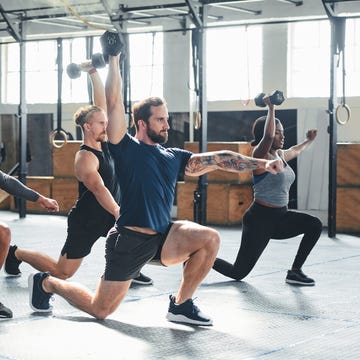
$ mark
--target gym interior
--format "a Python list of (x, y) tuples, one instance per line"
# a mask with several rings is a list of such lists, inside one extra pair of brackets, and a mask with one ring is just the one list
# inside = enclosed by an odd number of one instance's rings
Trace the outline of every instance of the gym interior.
[[(148, 264), (144, 268), (154, 281), (152, 286), (132, 286), (124, 301), (110, 317), (102, 321), (95, 320), (55, 295), (54, 311), (49, 315), (34, 313), (29, 306), (27, 277), (35, 270), (24, 264), (21, 277), (13, 278), (0, 271), (0, 301), (13, 309), (13, 318), (0, 320), (0, 359), (128, 359), (357, 359), (360, 351), (359, 274), (360, 240), (360, 178), (357, 169), (360, 159), (360, 30), (360, 1), (322, 0), (191, 0), (181, 1), (95, 0), (90, 2), (65, 0), (37, 1), (6, 0), (0, 3), (0, 117), (1, 171), (17, 178), (31, 188), (59, 201), (60, 214), (49, 214), (33, 203), (16, 198), (0, 190), (1, 220), (9, 224), (14, 244), (47, 253), (57, 258), (66, 237), (67, 215), (76, 200), (78, 189), (73, 166), (75, 155), (82, 141), (82, 134), (73, 122), (73, 114), (79, 107), (92, 102), (92, 91), (84, 72), (70, 74), (69, 64), (80, 65), (100, 52), (99, 37), (107, 30), (121, 33), (126, 44), (121, 68), (124, 81), (124, 101), (131, 133), (131, 104), (148, 96), (163, 96), (168, 104), (171, 128), (167, 145), (198, 152), (227, 149), (251, 156), (251, 127), (255, 119), (266, 114), (266, 108), (257, 105), (254, 99), (260, 93), (283, 92), (285, 100), (276, 107), (276, 116), (284, 123), (285, 149), (303, 141), (307, 130), (313, 128), (318, 130), (316, 141), (291, 164), (297, 177), (290, 191), (289, 208), (317, 216), (323, 224), (323, 234), (304, 265), (304, 271), (316, 275), (316, 287), (291, 287), (283, 280), (301, 236), (281, 241), (271, 241), (252, 272), (242, 281), (234, 281), (211, 270), (195, 294), (214, 319), (213, 327), (193, 327), (167, 322), (165, 318), (169, 295), (176, 291), (181, 280), (182, 266), (164, 268)], [(216, 171), (206, 176), (178, 179), (172, 218), (192, 220), (217, 229), (221, 236), (220, 256), (233, 262), (240, 244), (243, 214), (253, 201), (251, 172), (237, 174)], [(78, 281), (94, 291), (104, 268), (104, 238), (98, 241), (71, 281)], [(98, 72), (105, 78), (108, 65), (99, 63)]]

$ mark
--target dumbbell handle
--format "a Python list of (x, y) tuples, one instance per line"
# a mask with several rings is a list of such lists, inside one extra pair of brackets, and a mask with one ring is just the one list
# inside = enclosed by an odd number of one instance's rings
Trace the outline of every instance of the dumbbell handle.
[(91, 59), (86, 60), (78, 65), (81, 71), (86, 71), (90, 69), (91, 68), (101, 68), (105, 67), (106, 64), (103, 55), (100, 53), (96, 53), (92, 55)]
[(93, 67), (92, 62), (91, 60), (87, 60), (79, 64), (78, 65), (81, 71), (85, 71), (88, 70)]
[(282, 91), (278, 90), (276, 90), (269, 94), (262, 93), (258, 94), (255, 98), (255, 102), (257, 106), (262, 107), (266, 107), (267, 104), (264, 102), (264, 98), (268, 103), (268, 99), (270, 103), (274, 105), (280, 105), (285, 99)]
[(271, 104), (278, 105), (282, 104), (283, 103), (285, 99), (282, 91), (278, 90), (276, 90), (271, 93), (264, 96), (264, 99), (270, 99)]

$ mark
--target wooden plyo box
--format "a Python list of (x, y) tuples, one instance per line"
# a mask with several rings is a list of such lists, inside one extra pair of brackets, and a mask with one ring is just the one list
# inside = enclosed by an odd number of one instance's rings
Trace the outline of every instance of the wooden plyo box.
[[(60, 148), (53, 147), (52, 153), (53, 161), (53, 177), (68, 177), (74, 176), (74, 163), (75, 155), (83, 141), (69, 141)], [(60, 145), (63, 141), (55, 141)]]
[(355, 233), (360, 233), (360, 187), (338, 187), (337, 190), (336, 222), (336, 227), (337, 231), (341, 231)]
[(228, 220), (229, 224), (235, 224), (242, 223), (243, 216), (248, 207), (250, 206), (253, 201), (253, 192), (252, 185), (248, 184), (240, 185), (231, 184), (229, 188), (229, 207)]
[(358, 169), (360, 162), (360, 143), (337, 143), (337, 190), (336, 213), (336, 229), (339, 231), (354, 233), (360, 233), (360, 173)]
[(337, 143), (337, 185), (353, 185), (360, 186), (360, 174), (359, 170), (360, 158), (360, 143)]
[(10, 208), (11, 198), (10, 200), (11, 196), (6, 192), (4, 190), (0, 189), (0, 209), (5, 210)]
[[(229, 184), (209, 183), (207, 189), (207, 223), (217, 225), (232, 225), (241, 224), (243, 215), (252, 202), (253, 198), (252, 186), (248, 184)], [(193, 182), (177, 182), (177, 203), (178, 219), (194, 220), (194, 192), (197, 186), (197, 184)]]
[(52, 197), (58, 202), (59, 206), (59, 214), (67, 214), (74, 205), (77, 199), (78, 193), (78, 180), (74, 177), (66, 177), (68, 178), (62, 177), (64, 178), (54, 178), (52, 186)]
[[(245, 171), (238, 173), (234, 173), (218, 170), (211, 172), (207, 174), (207, 180), (210, 182), (219, 182), (239, 184), (248, 184), (252, 182), (252, 171)], [(236, 152), (246, 156), (251, 156), (252, 148), (249, 142), (209, 142), (207, 145), (207, 151), (215, 151), (228, 150)], [(199, 153), (199, 142), (185, 142), (185, 149), (194, 153)], [(185, 181), (197, 181), (197, 177), (185, 176)]]

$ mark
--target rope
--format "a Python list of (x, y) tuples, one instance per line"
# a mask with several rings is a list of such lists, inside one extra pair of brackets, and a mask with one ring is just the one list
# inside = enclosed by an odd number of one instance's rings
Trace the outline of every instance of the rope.
[[(345, 65), (345, 51), (343, 47), (341, 51), (342, 55), (342, 86), (343, 94), (341, 104), (340, 104), (336, 107), (335, 116), (336, 120), (339, 125), (344, 125), (350, 120), (351, 116), (351, 111), (350, 107), (346, 104), (345, 87), (346, 72)], [(345, 109), (345, 114), (346, 116), (342, 119), (341, 120), (340, 113), (342, 109)], [(340, 55), (339, 57), (339, 62), (340, 60)]]
[(88, 26), (94, 29), (101, 30), (108, 30), (108, 28), (106, 27), (102, 27), (91, 23), (77, 13), (71, 6), (68, 2), (67, 0), (61, 0), (62, 2), (72, 15), (81, 21)]

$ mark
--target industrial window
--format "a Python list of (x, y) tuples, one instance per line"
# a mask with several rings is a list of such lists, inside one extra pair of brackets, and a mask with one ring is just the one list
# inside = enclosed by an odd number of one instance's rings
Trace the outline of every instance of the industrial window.
[(207, 90), (207, 97), (209, 101), (222, 100), (245, 100), (252, 99), (259, 91), (262, 87), (262, 30), (260, 26), (236, 27), (217, 29), (211, 29), (207, 30), (206, 39), (206, 68)]
[(130, 71), (131, 93), (131, 101), (137, 101), (152, 96), (163, 97), (163, 33), (157, 32), (159, 33), (139, 34), (132, 34), (129, 36), (130, 54)]
[[(288, 97), (328, 97), (330, 94), (330, 62), (331, 44), (330, 23), (327, 19), (322, 21), (302, 22), (289, 24), (288, 31), (288, 87), (287, 91)], [(345, 68), (346, 72), (345, 83), (345, 93), (349, 96), (355, 96), (360, 94), (360, 90), (355, 79), (358, 79), (360, 74), (360, 23), (359, 19), (346, 19), (345, 60)], [(335, 66), (337, 66), (337, 85), (338, 95), (342, 96), (342, 56), (340, 55), (336, 60)]]
[[(163, 96), (163, 36), (161, 32), (154, 34), (142, 34), (130, 35), (131, 72), (131, 100), (137, 100), (154, 95)], [(56, 103), (58, 98), (57, 61), (57, 40), (29, 42), (25, 44), (26, 48), (25, 83), (26, 89), (25, 94), (27, 103)], [(72, 80), (66, 75), (66, 67), (70, 62), (81, 63), (86, 59), (86, 43), (85, 38), (76, 38), (62, 40), (63, 52), (62, 101), (62, 103), (85, 103), (89, 102), (87, 87), (87, 78), (84, 73), (79, 78)], [(19, 52), (19, 44), (15, 43), (2, 46), (2, 58), (1, 103), (18, 104), (20, 96), (20, 89), (19, 71), (20, 67)], [(94, 53), (101, 51), (98, 36), (94, 40)], [(98, 69), (100, 76), (105, 81), (107, 69)]]
[[(25, 43), (25, 91), (26, 101), (28, 104), (37, 103), (56, 103), (58, 98), (57, 51), (57, 41), (50, 40), (48, 41), (37, 41)], [(88, 102), (86, 80), (85, 76), (71, 81), (66, 74), (66, 66), (71, 62), (82, 62), (85, 58), (85, 40), (81, 38), (77, 39), (63, 40), (63, 67), (62, 102)], [(18, 104), (20, 97), (20, 82), (19, 78), (20, 60), (20, 49), (19, 44), (15, 43), (2, 46), (2, 74), (1, 87), (2, 91), (1, 102), (9, 104)]]
[[(72, 39), (65, 39), (62, 41), (63, 53), (63, 64), (62, 87), (62, 103), (89, 103), (89, 97), (87, 85), (87, 75), (83, 72), (80, 77), (75, 79), (70, 79), (66, 72), (66, 67), (71, 63), (75, 63), (80, 64), (86, 60), (86, 42), (85, 38), (76, 38)], [(54, 86), (57, 86), (57, 78), (54, 84)]]
[[(346, 87), (345, 91), (347, 96), (360, 96), (360, 89), (359, 85), (360, 73), (360, 19), (346, 19), (346, 34), (345, 57), (345, 72), (346, 70), (345, 83)], [(338, 83), (341, 84), (341, 78)]]

